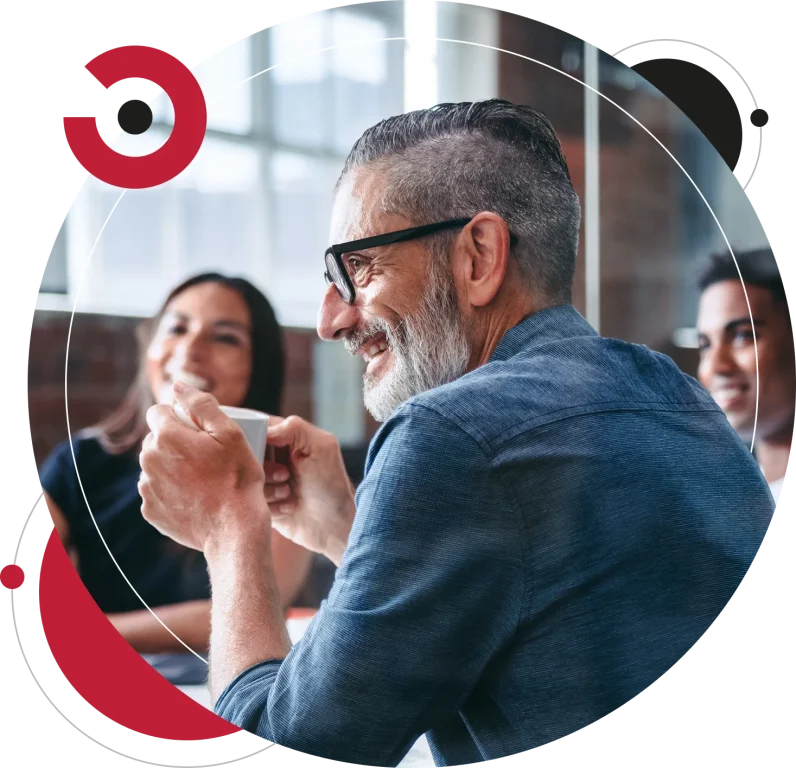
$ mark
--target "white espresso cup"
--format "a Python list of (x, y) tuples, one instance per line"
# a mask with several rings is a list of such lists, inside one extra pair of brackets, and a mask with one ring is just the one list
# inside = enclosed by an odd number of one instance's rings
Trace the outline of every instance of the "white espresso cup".
[[(263, 463), (265, 457), (267, 433), (269, 421), (269, 415), (258, 410), (227, 406), (219, 406), (221, 410), (241, 428), (248, 443), (259, 462)], [(190, 418), (178, 403), (174, 404), (174, 412), (185, 424), (198, 430), (199, 428)]]
[(227, 406), (220, 406), (221, 410), (240, 426), (258, 461), (262, 464), (265, 458), (267, 435), (269, 420), (268, 414), (257, 410)]

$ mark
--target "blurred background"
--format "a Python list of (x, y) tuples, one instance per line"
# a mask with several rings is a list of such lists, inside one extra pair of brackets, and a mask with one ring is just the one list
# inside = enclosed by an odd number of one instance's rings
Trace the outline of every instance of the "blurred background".
[[(365, 128), (389, 115), (442, 102), (500, 97), (534, 106), (549, 115), (561, 139), (584, 212), (574, 304), (602, 334), (644, 344), (671, 355), (686, 372), (695, 374), (697, 361), (693, 328), (697, 303), (695, 272), (701, 259), (725, 246), (717, 218), (734, 248), (762, 247), (768, 244), (751, 205), (724, 161), (692, 123), (656, 89), (613, 58), (556, 29), (511, 14), (453, 3), (410, 0), (361, 4), (312, 15), (263, 31), (221, 52), (195, 70), (208, 102), (208, 133), (199, 154), (185, 172), (159, 188), (124, 192), (90, 177), (75, 202), (54, 245), (41, 286), (31, 337), (29, 372), (29, 411), (37, 464), (67, 435), (64, 391), (67, 339), (74, 308), (68, 359), (68, 408), (72, 431), (93, 424), (115, 408), (135, 374), (137, 359), (134, 331), (139, 319), (154, 314), (171, 287), (191, 274), (212, 269), (249, 278), (269, 296), (286, 331), (287, 366), (285, 412), (298, 414), (335, 433), (345, 448), (354, 477), (376, 426), (364, 411), (361, 395), (361, 360), (349, 356), (340, 345), (320, 343), (314, 331), (315, 314), (325, 287), (322, 275), (333, 189), (349, 148)], [(149, 154), (168, 138), (173, 113), (163, 95), (153, 104), (154, 126), (139, 136), (122, 135), (114, 147), (128, 154)], [(595, 87), (605, 98), (582, 86), (581, 80)], [(693, 184), (711, 204), (716, 219)]]

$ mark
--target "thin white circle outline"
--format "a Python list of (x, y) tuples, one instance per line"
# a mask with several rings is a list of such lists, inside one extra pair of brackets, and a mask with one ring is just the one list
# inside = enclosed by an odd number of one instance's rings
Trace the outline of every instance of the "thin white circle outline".
[[(437, 38), (437, 42), (447, 42), (468, 45), (514, 56), (535, 63), (560, 74), (592, 91), (623, 113), (643, 130), (665, 151), (687, 178), (705, 204), (721, 234), (738, 271), (748, 310), (752, 329), (756, 368), (756, 391), (755, 416), (750, 447), (751, 452), (754, 448), (758, 418), (759, 398), (759, 380), (758, 351), (753, 317), (747, 291), (731, 245), (715, 213), (705, 197), (687, 171), (662, 142), (638, 120), (626, 110), (601, 92), (570, 74), (562, 71), (551, 65), (521, 54), (493, 46), (474, 42), (447, 38)], [(69, 417), (67, 375), (72, 326), (79, 296), (88, 274), (88, 268), (101, 236), (111, 217), (127, 190), (123, 190), (106, 218), (95, 240), (86, 263), (86, 269), (75, 296), (75, 301), (72, 309), (67, 340), (65, 366), (65, 404), (67, 427), (75, 470), (84, 500), (103, 544), (117, 568), (138, 599), (155, 619), (185, 648), (207, 664), (206, 660), (172, 632), (143, 600), (124, 574), (110, 550), (100, 530), (86, 497), (74, 455)], [(341, 44), (323, 48), (306, 55), (275, 64), (256, 73), (229, 89), (237, 88), (261, 75), (292, 62), (312, 57), (351, 44)], [(376, 43), (406, 40), (405, 36), (368, 39), (359, 43)]]

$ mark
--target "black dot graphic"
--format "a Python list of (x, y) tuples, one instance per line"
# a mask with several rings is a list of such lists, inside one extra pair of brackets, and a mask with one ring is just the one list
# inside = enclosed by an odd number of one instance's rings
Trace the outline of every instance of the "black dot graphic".
[(117, 104), (113, 104), (113, 124), (125, 132), (135, 136), (147, 130), (152, 123), (152, 111), (144, 100), (144, 96), (122, 96)]
[(769, 119), (768, 113), (764, 110), (760, 109), (755, 109), (752, 113), (750, 117), (752, 124), (758, 127), (762, 127), (766, 125)]

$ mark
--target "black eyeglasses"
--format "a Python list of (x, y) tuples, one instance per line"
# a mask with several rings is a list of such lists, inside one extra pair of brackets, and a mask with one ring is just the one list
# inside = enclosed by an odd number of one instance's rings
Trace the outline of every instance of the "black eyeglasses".
[(459, 218), (436, 223), (410, 228), (334, 245), (328, 248), (325, 253), (325, 263), (326, 269), (324, 275), (327, 283), (333, 283), (341, 298), (348, 304), (353, 304), (355, 299), (355, 290), (351, 274), (343, 259), (343, 254), (416, 239), (441, 231), (465, 226), (472, 218)]

